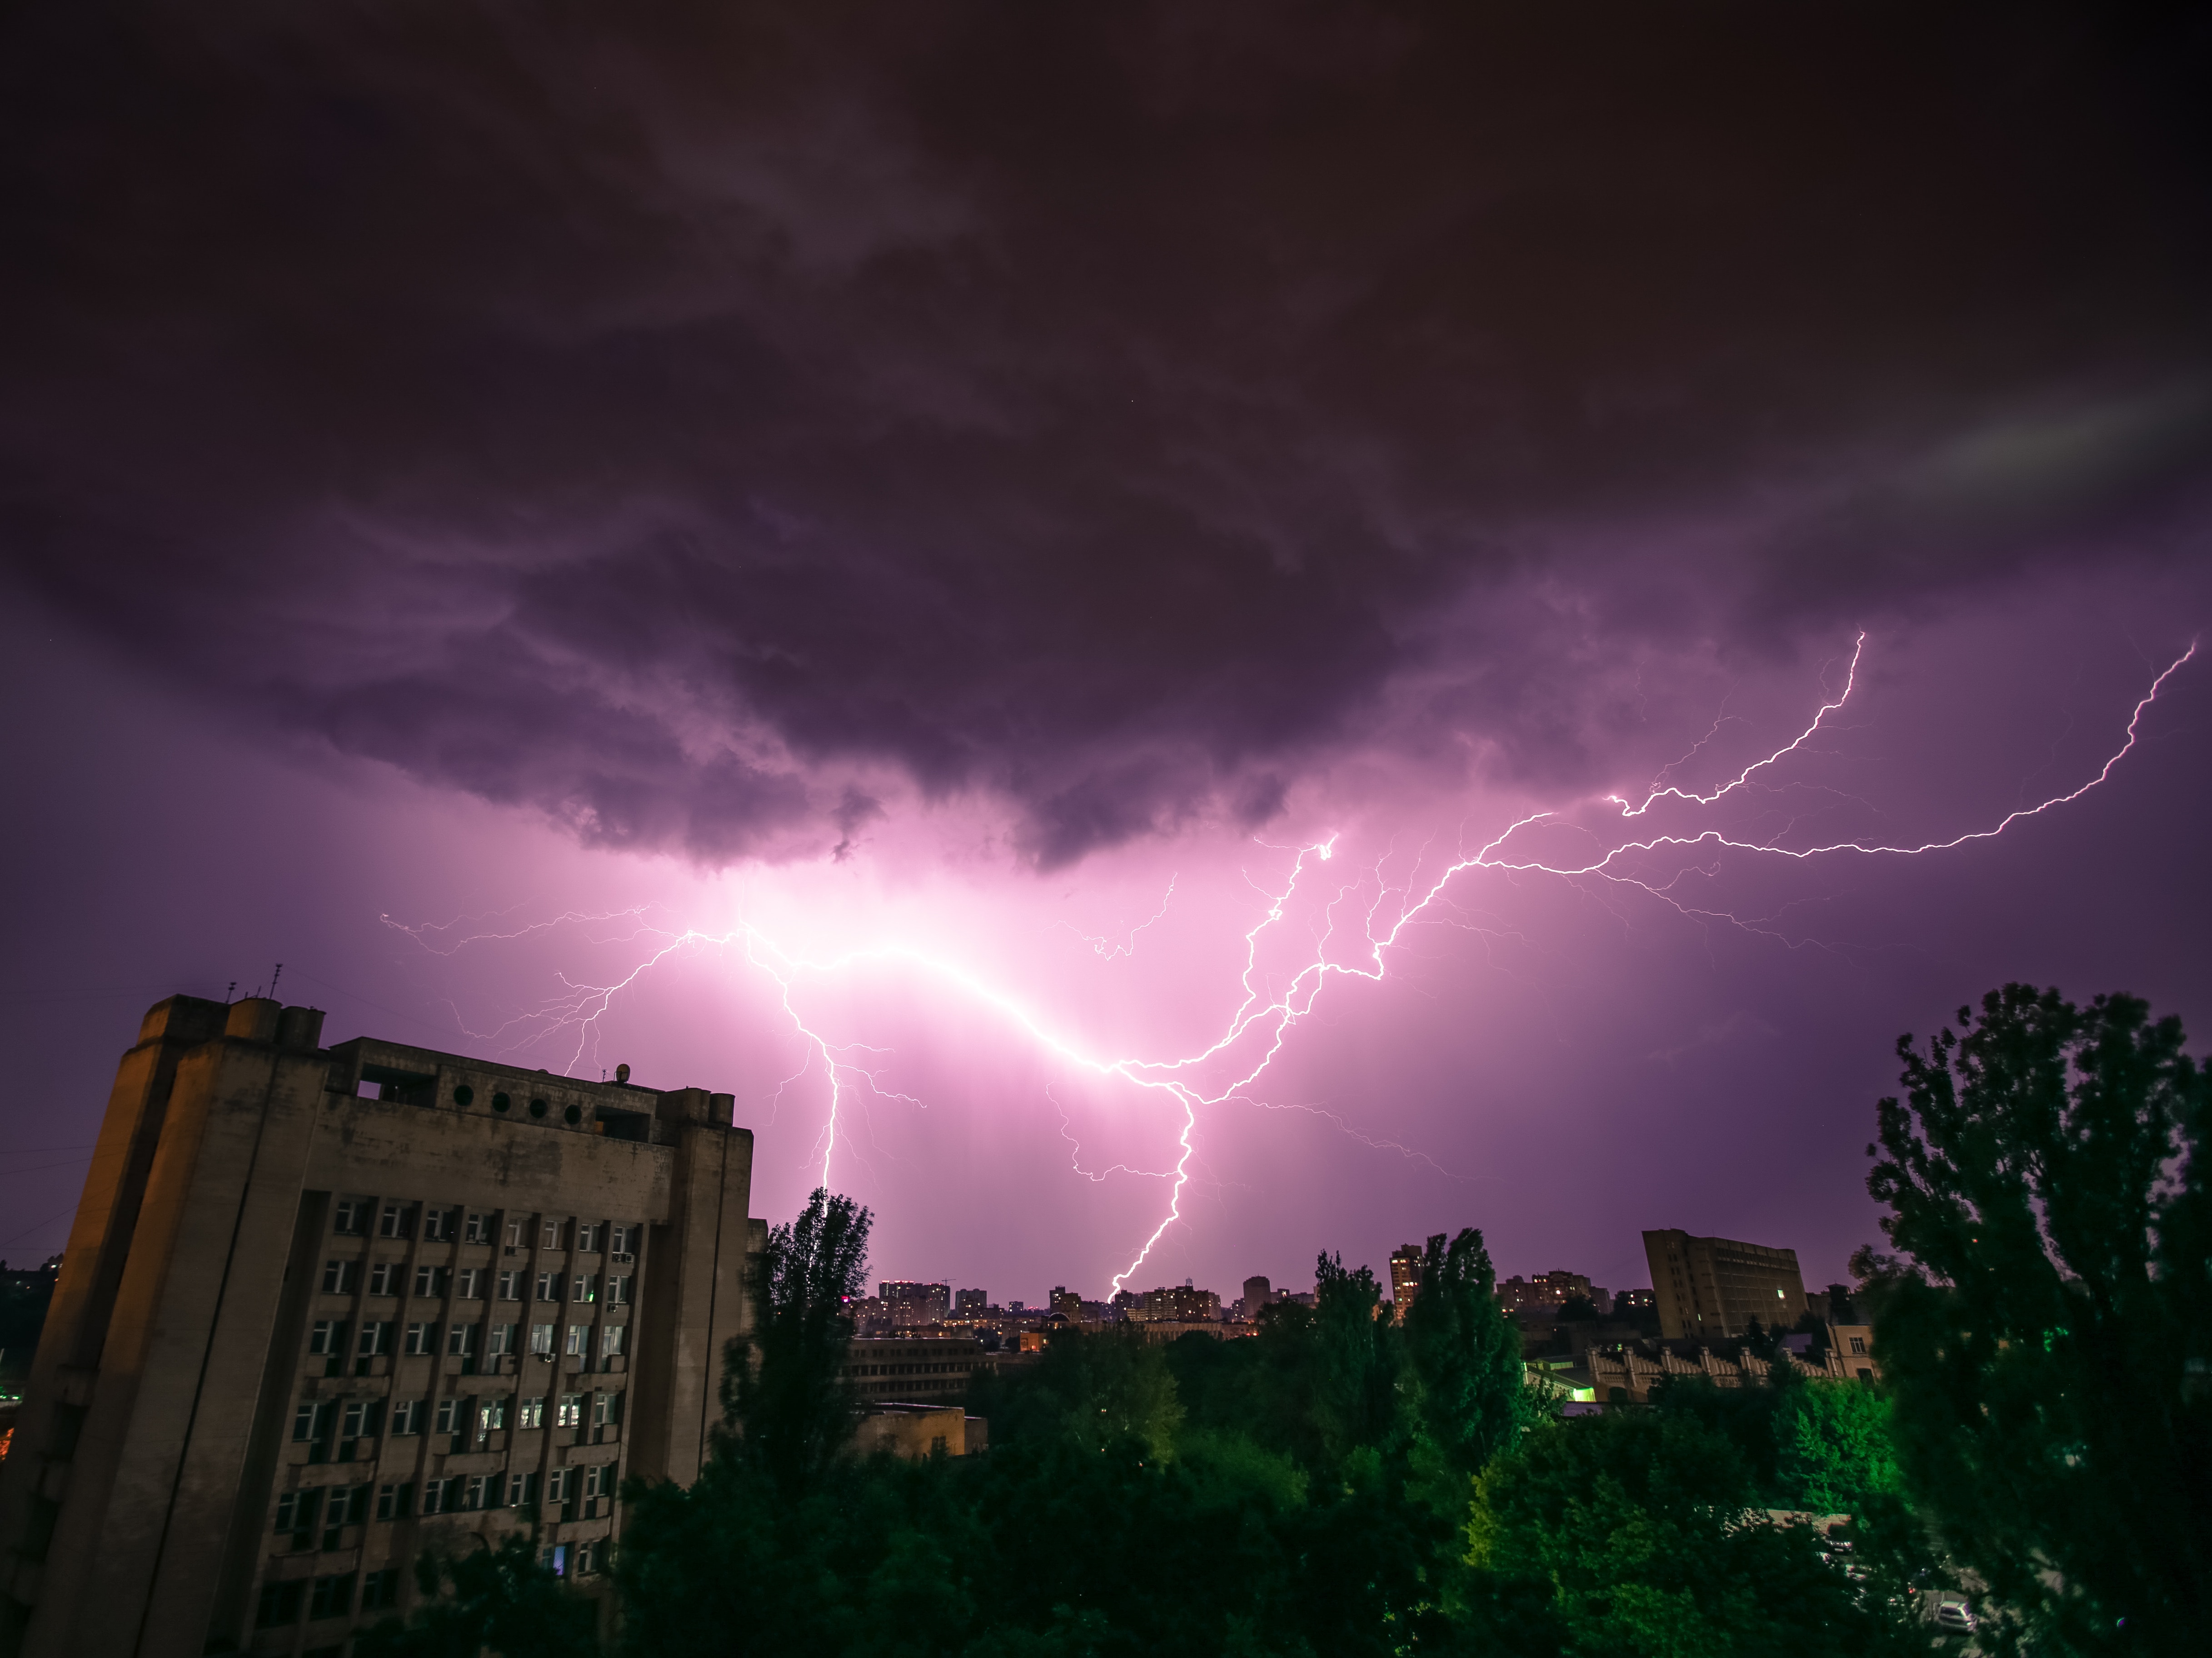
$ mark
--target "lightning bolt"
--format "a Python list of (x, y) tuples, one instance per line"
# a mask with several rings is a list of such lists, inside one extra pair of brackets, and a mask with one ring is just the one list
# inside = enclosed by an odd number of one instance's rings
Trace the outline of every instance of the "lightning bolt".
[[(1474, 872), (1597, 878), (1640, 890), (1686, 914), (1693, 914), (1668, 891), (1686, 870), (1656, 885), (1619, 867), (1632, 855), (1707, 849), (1802, 861), (1832, 856), (1920, 856), (1995, 838), (2015, 824), (2075, 802), (2105, 782), (2136, 745), (2144, 714), (2199, 647), (2193, 639), (2135, 704), (2123, 742), (2093, 777), (2072, 790), (2011, 811), (1992, 827), (1907, 845), (1844, 840), (1803, 847), (1732, 837), (1717, 829), (1624, 839), (1583, 859), (1556, 862), (1506, 850), (1523, 832), (1562, 817), (1552, 809), (1523, 815), (1421, 884), (1419, 856), (1403, 882), (1392, 885), (1378, 862), (1337, 884), (1321, 906), (1321, 928), (1298, 970), (1277, 989), (1263, 983), (1262, 940), (1285, 926), (1301, 888), (1335, 859), (1340, 835), (1305, 845), (1267, 847), (1291, 855), (1289, 873), (1274, 887), (1250, 881), (1265, 903), (1246, 935), (1240, 999), (1211, 1042), (1189, 1053), (1165, 1058), (1090, 1052), (1014, 997), (948, 957), (902, 943), (883, 943), (817, 957), (791, 950), (747, 920), (724, 932), (654, 927), (641, 908), (561, 916), (504, 932), (473, 933), (438, 947), (465, 920), (413, 928), (384, 919), (429, 951), (447, 956), (471, 944), (529, 936), (563, 924), (634, 923), (633, 937), (651, 933), (661, 941), (647, 958), (609, 986), (562, 982), (560, 995), (479, 1037), (497, 1042), (522, 1027), (526, 1042), (565, 1028), (577, 1033), (569, 1069), (580, 1060), (592, 1029), (617, 997), (675, 952), (695, 949), (733, 950), (777, 987), (780, 1007), (808, 1056), (777, 1093), (820, 1065), (828, 1089), (828, 1114), (818, 1139), (821, 1182), (827, 1186), (841, 1139), (857, 1152), (845, 1116), (863, 1092), (919, 1106), (922, 1101), (885, 1089), (858, 1054), (884, 1051), (836, 1042), (809, 1023), (795, 997), (806, 979), (831, 977), (866, 963), (902, 963), (945, 981), (1068, 1067), (1162, 1096), (1179, 1116), (1178, 1155), (1168, 1170), (1139, 1170), (1121, 1163), (1095, 1174), (1083, 1169), (1077, 1144), (1075, 1170), (1095, 1182), (1119, 1171), (1170, 1181), (1167, 1211), (1111, 1284), (1119, 1292), (1181, 1215), (1199, 1112), (1236, 1099), (1279, 1110), (1253, 1092), (1333, 978), (1382, 981), (1409, 927), (1449, 920), (1450, 888)], [(1842, 689), (1796, 736), (1706, 793), (1654, 782), (1640, 801), (1605, 795), (1624, 824), (1644, 817), (1660, 801), (1708, 809), (1799, 754), (1853, 694), (1868, 638), (1856, 639)], [(1118, 945), (1085, 938), (1103, 960), (1129, 953), (1136, 934), (1165, 914), (1173, 883), (1159, 910)], [(1227, 1060), (1235, 1073), (1225, 1083), (1200, 1080), (1207, 1068)], [(1425, 1154), (1391, 1142), (1366, 1141), (1431, 1162)], [(1257, 1057), (1231, 1059), (1249, 1040)]]

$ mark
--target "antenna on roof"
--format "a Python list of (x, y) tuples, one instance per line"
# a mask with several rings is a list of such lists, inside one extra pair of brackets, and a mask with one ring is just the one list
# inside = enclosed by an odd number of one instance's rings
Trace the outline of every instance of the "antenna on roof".
[(234, 994), (237, 986), (237, 981), (232, 981), (228, 987), (225, 999), (227, 1005), (234, 999)]
[(269, 987), (269, 994), (272, 999), (276, 995), (277, 981), (281, 975), (283, 963), (280, 962), (276, 963)]

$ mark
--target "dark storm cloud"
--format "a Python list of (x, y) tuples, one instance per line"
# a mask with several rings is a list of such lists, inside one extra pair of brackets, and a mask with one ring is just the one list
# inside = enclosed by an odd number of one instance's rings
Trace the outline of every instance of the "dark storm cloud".
[(981, 786), (1012, 799), (1046, 864), (1210, 810), (1264, 818), (1304, 762), (1366, 737), (1389, 688), (1446, 667), (1452, 684), (1413, 723), (1468, 730), (1518, 772), (1572, 774), (1589, 738), (1573, 677), (1592, 639), (1785, 651), (1796, 632), (2011, 574), (2035, 559), (2187, 548), (2212, 424), (2202, 12), (2113, 25), (2008, 9), (1821, 8), (999, 7), (587, 9), (441, 6), (14, 9), (1, 46), (0, 536), (20, 572), (197, 692), (442, 784), (553, 811), (589, 838), (722, 859), (755, 850), (844, 848), (883, 808), (861, 779), (889, 769), (934, 794)]

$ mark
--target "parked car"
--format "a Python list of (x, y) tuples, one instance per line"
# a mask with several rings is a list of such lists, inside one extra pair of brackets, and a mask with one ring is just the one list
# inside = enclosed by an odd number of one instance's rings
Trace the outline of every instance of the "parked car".
[(1972, 1609), (1963, 1602), (1946, 1600), (1938, 1602), (1934, 1609), (1932, 1620), (1937, 1628), (1948, 1631), (1971, 1632), (1977, 1629), (1978, 1621)]

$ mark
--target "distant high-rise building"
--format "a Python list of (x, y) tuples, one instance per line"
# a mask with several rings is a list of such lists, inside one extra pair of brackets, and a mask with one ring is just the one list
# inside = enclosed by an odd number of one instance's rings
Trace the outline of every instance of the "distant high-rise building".
[(949, 1315), (951, 1293), (949, 1284), (908, 1281), (887, 1281), (879, 1284), (879, 1297), (888, 1311), (893, 1327), (901, 1328), (941, 1322)]
[(1272, 1298), (1270, 1281), (1266, 1276), (1254, 1276), (1244, 1280), (1242, 1308), (1243, 1318), (1249, 1321), (1256, 1321), (1261, 1309), (1269, 1304)]
[(1079, 1323), (1083, 1318), (1083, 1299), (1079, 1292), (1070, 1291), (1064, 1286), (1054, 1286), (1050, 1297), (1050, 1309), (1053, 1314)]
[(1393, 1251), (1389, 1258), (1389, 1269), (1394, 1303), (1401, 1313), (1410, 1305), (1418, 1292), (1424, 1259), (1424, 1249), (1419, 1244), (1407, 1243)]
[(177, 995), (150, 1009), (118, 1069), (0, 1485), (0, 1649), (27, 1658), (73, 1654), (340, 1653), (355, 1629), (414, 1604), (417, 1556), (458, 1554), (521, 1534), (564, 1577), (590, 1576), (605, 1560), (626, 1478), (693, 1480), (710, 1448), (722, 1351), (745, 1327), (744, 1272), (766, 1230), (747, 1215), (752, 1135), (731, 1125), (731, 1095), (590, 1082), (370, 1039), (321, 1047), (322, 1012), (256, 998), (231, 1005)]
[(1127, 1317), (1139, 1322), (1218, 1321), (1221, 1316), (1218, 1295), (1214, 1291), (1200, 1290), (1188, 1284), (1182, 1286), (1163, 1286), (1140, 1293), (1124, 1304)]
[(954, 1302), (954, 1311), (958, 1314), (981, 1315), (988, 1311), (989, 1303), (987, 1291), (981, 1289), (963, 1289), (957, 1292)]
[(1808, 1310), (1805, 1290), (1795, 1251), (1719, 1238), (1692, 1236), (1678, 1229), (1644, 1231), (1644, 1236), (1663, 1339), (1731, 1338), (1744, 1336), (1754, 1317), (1767, 1329), (1793, 1327)]

